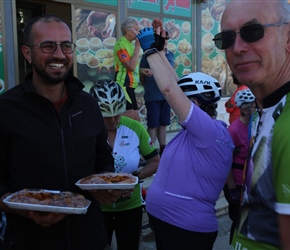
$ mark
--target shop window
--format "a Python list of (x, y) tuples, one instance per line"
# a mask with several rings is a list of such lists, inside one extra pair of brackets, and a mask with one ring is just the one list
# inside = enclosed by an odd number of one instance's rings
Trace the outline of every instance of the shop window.
[(85, 86), (85, 91), (89, 91), (89, 90), (93, 83), (100, 79), (114, 79), (115, 73), (114, 66), (113, 49), (116, 42), (116, 15), (113, 13), (82, 9), (75, 9), (76, 23), (76, 39), (77, 48), (76, 52), (77, 70), (77, 76)]

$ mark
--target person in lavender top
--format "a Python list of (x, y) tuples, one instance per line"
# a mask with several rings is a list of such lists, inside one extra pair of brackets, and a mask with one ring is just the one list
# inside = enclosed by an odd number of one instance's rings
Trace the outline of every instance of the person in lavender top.
[(167, 145), (164, 151), (155, 177), (148, 191), (146, 199), (146, 209), (150, 218), (150, 222), (155, 232), (156, 245), (157, 249), (186, 249), (190, 247), (196, 249), (212, 249), (218, 232), (218, 224), (215, 206), (232, 165), (232, 155), (234, 147), (232, 140), (225, 123), (216, 119), (217, 114), (216, 110), (221, 94), (221, 88), (217, 80), (210, 76), (200, 72), (188, 74), (179, 79), (174, 70), (169, 64), (162, 49), (165, 38), (165, 31), (160, 35), (160, 29), (156, 29), (154, 35), (153, 28), (145, 28), (137, 35), (159, 89), (179, 119), (182, 129)]

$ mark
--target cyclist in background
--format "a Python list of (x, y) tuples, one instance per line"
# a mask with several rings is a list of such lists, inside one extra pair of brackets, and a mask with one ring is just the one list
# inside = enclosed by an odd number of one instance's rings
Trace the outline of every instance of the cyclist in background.
[(224, 191), (225, 197), (229, 204), (229, 216), (232, 221), (232, 224), (230, 234), (230, 243), (231, 243), (240, 205), (241, 192), (242, 188), (244, 168), (245, 162), (248, 155), (249, 140), (248, 127), (251, 117), (256, 110), (255, 97), (249, 89), (245, 89), (237, 92), (235, 98), (235, 102), (236, 106), (240, 109), (240, 117), (234, 121), (228, 128), (234, 143), (235, 147), (233, 158), (233, 162), (231, 170), (226, 183), (224, 187)]
[[(138, 176), (139, 181), (153, 175), (156, 171), (159, 163), (160, 157), (148, 133), (141, 123), (135, 120), (129, 118), (122, 115), (126, 110), (126, 99), (123, 90), (116, 82), (109, 80), (101, 80), (94, 85), (90, 92), (98, 101), (103, 117), (105, 125), (108, 131), (108, 142), (112, 149), (112, 154), (114, 158), (115, 172), (133, 173)], [(116, 235), (118, 250), (138, 250), (139, 246), (139, 241), (142, 224), (142, 215), (143, 213), (140, 183), (135, 186), (133, 193), (123, 194), (116, 202), (109, 204), (103, 204), (102, 206), (108, 238), (108, 244), (111, 245), (113, 231)], [(140, 155), (145, 159), (146, 165), (139, 170), (139, 165)]]

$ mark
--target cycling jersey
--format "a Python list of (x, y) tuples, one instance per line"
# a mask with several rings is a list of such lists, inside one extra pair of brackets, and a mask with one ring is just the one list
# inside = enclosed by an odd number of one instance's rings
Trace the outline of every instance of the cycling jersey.
[[(118, 124), (117, 132), (112, 153), (114, 158), (114, 163), (116, 171), (117, 172), (131, 173), (138, 170), (140, 159), (140, 153), (144, 158), (145, 160), (149, 160), (159, 154), (153, 144), (149, 135), (141, 123), (137, 121), (121, 115), (119, 126)], [(121, 211), (130, 209), (135, 208), (142, 205), (141, 201), (140, 184), (136, 185), (133, 193), (131, 197), (125, 198), (120, 198), (115, 204), (102, 205), (103, 211)]]
[(139, 82), (139, 60), (138, 62), (134, 70), (135, 71), (129, 71), (123, 64), (123, 62), (130, 60), (134, 53), (134, 47), (132, 43), (124, 37), (121, 37), (116, 43), (114, 47), (114, 61), (116, 74), (116, 78), (115, 80), (120, 86), (125, 87), (135, 88), (138, 86)]
[(146, 201), (146, 209), (149, 214), (165, 222), (177, 227), (196, 232), (214, 232), (218, 230), (218, 223), (216, 215), (215, 204), (222, 190), (232, 164), (232, 154), (234, 147), (232, 140), (225, 123), (212, 118), (198, 107), (192, 103), (191, 109), (186, 120), (182, 124), (185, 128), (171, 140), (167, 145), (162, 155), (160, 163), (155, 177), (147, 192)]
[(284, 132), (289, 129), (290, 119), (290, 81), (263, 100), (263, 110), (253, 116), (251, 127), (252, 140), (251, 151), (251, 158), (248, 160), (246, 168), (245, 189), (238, 228), (236, 230), (237, 234), (234, 235), (232, 246), (236, 249), (281, 249), (281, 243), (279, 237), (279, 230), (277, 214), (290, 215), (290, 199), (289, 190), (290, 184), (289, 171), (290, 153), (289, 155), (290, 141), (290, 133)]

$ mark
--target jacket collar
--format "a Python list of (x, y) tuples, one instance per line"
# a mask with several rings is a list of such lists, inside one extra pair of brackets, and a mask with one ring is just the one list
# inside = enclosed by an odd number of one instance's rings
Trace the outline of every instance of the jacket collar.
[[(79, 93), (84, 87), (84, 86), (76, 77), (69, 75), (65, 81), (65, 84), (70, 98), (71, 97), (72, 97)], [(38, 94), (33, 84), (32, 83), (32, 72), (31, 72), (25, 76), (24, 84), (27, 92)]]

